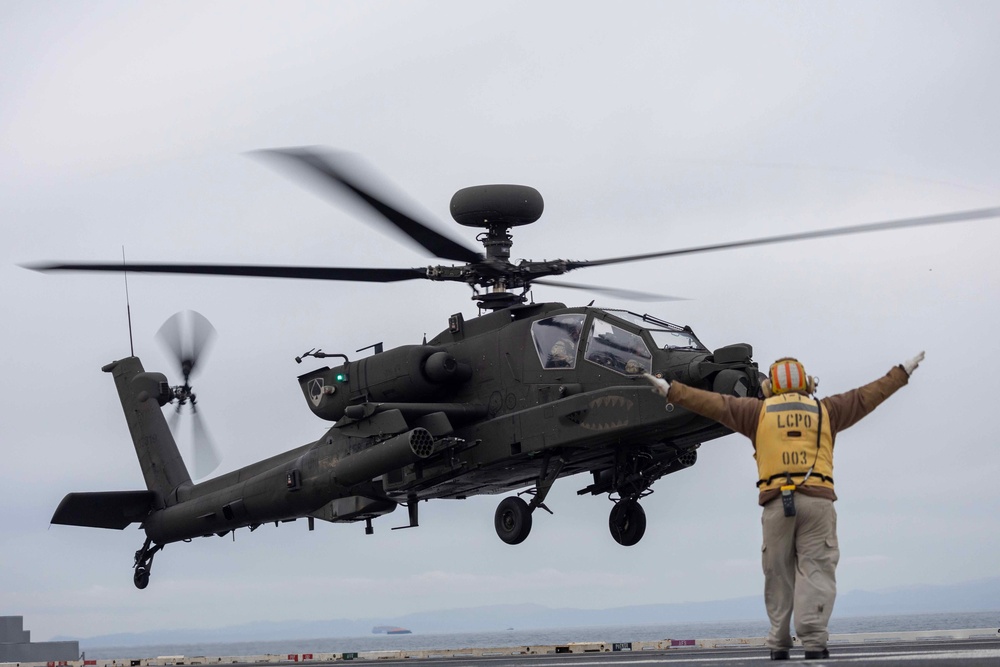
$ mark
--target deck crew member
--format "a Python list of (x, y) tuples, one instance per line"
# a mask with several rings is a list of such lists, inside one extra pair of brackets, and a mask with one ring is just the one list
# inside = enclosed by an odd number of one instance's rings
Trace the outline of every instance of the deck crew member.
[(833, 451), (837, 434), (859, 421), (905, 384), (924, 357), (923, 351), (875, 381), (851, 391), (821, 399), (813, 397), (817, 381), (806, 374), (803, 365), (793, 358), (780, 359), (771, 365), (768, 378), (762, 382), (763, 398), (729, 396), (686, 386), (646, 374), (655, 390), (672, 403), (714, 420), (751, 439), (758, 468), (759, 503), (763, 508), (762, 521), (763, 531), (762, 562), (765, 579), (765, 602), (771, 626), (767, 641), (772, 660), (787, 660), (792, 643), (790, 623), (794, 607), (796, 632), (803, 645), (806, 659), (828, 658), (828, 625), (836, 594), (835, 571), (839, 558), (834, 504)]

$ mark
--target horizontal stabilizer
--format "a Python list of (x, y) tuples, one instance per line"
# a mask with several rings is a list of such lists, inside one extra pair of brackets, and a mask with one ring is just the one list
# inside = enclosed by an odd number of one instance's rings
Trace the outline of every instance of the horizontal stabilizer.
[(94, 492), (70, 493), (64, 497), (53, 515), (51, 523), (56, 524), (115, 529), (123, 529), (132, 523), (142, 521), (154, 508), (157, 501), (157, 494), (151, 491), (113, 491), (111, 492)]

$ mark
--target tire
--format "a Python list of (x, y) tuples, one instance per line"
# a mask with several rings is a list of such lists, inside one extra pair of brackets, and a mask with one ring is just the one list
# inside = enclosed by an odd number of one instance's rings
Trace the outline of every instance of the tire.
[(639, 542), (643, 536), (646, 528), (646, 516), (644, 511), (637, 501), (631, 500), (622, 500), (615, 504), (611, 511), (609, 518), (609, 528), (614, 540), (623, 546), (632, 546)]
[(149, 571), (144, 567), (141, 566), (136, 568), (133, 579), (134, 585), (140, 590), (144, 589), (148, 586), (150, 575)]
[(526, 502), (517, 496), (504, 498), (499, 504), (495, 513), (495, 528), (498, 535), (505, 543), (513, 545), (523, 542), (529, 534), (532, 524), (532, 518), (531, 513)]

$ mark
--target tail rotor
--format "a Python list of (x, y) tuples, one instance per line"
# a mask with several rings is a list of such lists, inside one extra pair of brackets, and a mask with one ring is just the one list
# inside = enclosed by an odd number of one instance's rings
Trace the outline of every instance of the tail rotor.
[(189, 380), (197, 369), (216, 334), (215, 329), (205, 317), (194, 311), (183, 311), (174, 314), (161, 327), (157, 334), (158, 339), (174, 358), (183, 378), (183, 384), (171, 388), (172, 396), (171, 403), (176, 402), (175, 410), (170, 419), (170, 428), (176, 439), (180, 428), (180, 417), (185, 405), (190, 406), (193, 475), (195, 479), (204, 478), (218, 467), (221, 457), (210, 436), (197, 406), (197, 399)]

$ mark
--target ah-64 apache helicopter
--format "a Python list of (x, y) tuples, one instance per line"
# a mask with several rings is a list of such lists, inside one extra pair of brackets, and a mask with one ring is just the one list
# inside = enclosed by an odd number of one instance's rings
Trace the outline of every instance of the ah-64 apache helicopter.
[(451, 201), (451, 214), (459, 224), (486, 229), (479, 236), (485, 255), (441, 234), (389, 202), (340, 155), (305, 148), (264, 152), (304, 170), (321, 185), (347, 192), (436, 256), (460, 264), (422, 268), (352, 268), (180, 264), (48, 264), (32, 267), (40, 270), (117, 271), (252, 276), (374, 282), (422, 279), (470, 284), (482, 315), (466, 321), (460, 313), (450, 316), (446, 329), (428, 341), (375, 352), (358, 360), (313, 349), (297, 358), (336, 358), (341, 364), (314, 369), (298, 378), (305, 400), (314, 415), (335, 423), (321, 439), (201, 483), (194, 484), (160, 408), (196, 402), (189, 380), (212, 329), (203, 317), (190, 320), (190, 334), (175, 316), (162, 331), (179, 362), (185, 383), (172, 387), (162, 373), (147, 372), (134, 355), (108, 364), (102, 369), (113, 375), (146, 483), (145, 491), (68, 493), (54, 514), (52, 523), (120, 529), (139, 522), (147, 537), (134, 559), (134, 584), (146, 588), (154, 555), (169, 543), (302, 518), (341, 522), (364, 522), (370, 535), (373, 519), (405, 505), (410, 526), (418, 526), (418, 501), (525, 490), (500, 501), (494, 516), (496, 532), (505, 543), (518, 544), (529, 535), (534, 510), (541, 508), (556, 479), (584, 473), (591, 475), (579, 494), (607, 494), (614, 502), (608, 522), (612, 536), (620, 545), (635, 545), (643, 536), (647, 520), (639, 501), (658, 479), (694, 465), (700, 444), (729, 433), (721, 425), (669, 405), (651, 391), (642, 374), (654, 374), (726, 394), (756, 395), (760, 377), (748, 343), (707, 350), (690, 328), (628, 311), (527, 302), (533, 283), (623, 293), (619, 290), (552, 282), (547, 278), (580, 268), (741, 247), (1000, 216), (1000, 207), (589, 261), (510, 261), (511, 228), (536, 221), (544, 210), (541, 195), (531, 187), (490, 184), (459, 190)]

